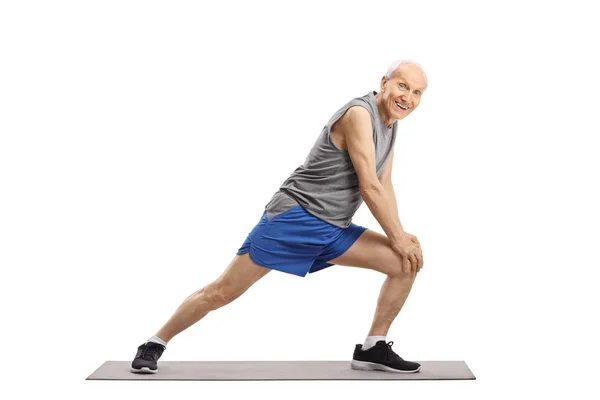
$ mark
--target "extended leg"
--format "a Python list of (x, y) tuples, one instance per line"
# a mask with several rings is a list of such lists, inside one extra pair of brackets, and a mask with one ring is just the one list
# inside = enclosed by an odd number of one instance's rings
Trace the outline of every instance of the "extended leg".
[(153, 338), (139, 346), (135, 357), (131, 365), (131, 371), (135, 373), (156, 373), (158, 369), (157, 363), (166, 347), (166, 343), (179, 333), (196, 323), (210, 312), (230, 303), (244, 293), (247, 289), (271, 270), (253, 263), (248, 253), (240, 255), (236, 255), (228, 267), (218, 279), (187, 297), (171, 317), (155, 335), (159, 340)]
[(155, 335), (167, 342), (184, 330), (196, 323), (210, 312), (230, 303), (244, 293), (247, 289), (271, 270), (253, 263), (248, 253), (241, 255), (237, 255), (218, 279), (187, 297), (171, 317)]

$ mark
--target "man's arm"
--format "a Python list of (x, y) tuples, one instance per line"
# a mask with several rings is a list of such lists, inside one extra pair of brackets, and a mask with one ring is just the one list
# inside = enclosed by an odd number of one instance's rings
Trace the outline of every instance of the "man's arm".
[(391, 212), (397, 216), (400, 224), (400, 226), (404, 231), (402, 224), (400, 223), (398, 210), (397, 203), (395, 195), (395, 193), (392, 183), (388, 184), (390, 185), (384, 186), (384, 190), (385, 190), (390, 201)]
[(372, 135), (372, 127), (370, 115), (363, 107), (356, 106), (349, 108), (341, 122), (349, 155), (358, 177), (360, 193), (368, 207), (390, 240), (399, 240), (403, 234), (403, 229), (398, 217), (397, 206), (395, 212), (391, 211), (395, 201), (395, 196), (390, 195), (379, 180), (376, 173), (376, 167), (375, 150)]
[[(386, 192), (388, 197), (390, 201), (391, 212), (396, 215), (399, 216), (395, 192), (393, 187), (391, 175), (392, 175), (392, 171), (394, 155), (394, 149), (393, 147), (386, 163), (382, 172), (379, 179)], [(400, 224), (401, 228), (403, 226)]]

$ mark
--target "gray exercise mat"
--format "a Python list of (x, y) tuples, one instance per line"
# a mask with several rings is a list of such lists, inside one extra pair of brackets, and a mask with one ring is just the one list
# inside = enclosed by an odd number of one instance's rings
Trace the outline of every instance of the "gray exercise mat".
[(131, 361), (107, 361), (90, 375), (87, 380), (189, 380), (197, 381), (208, 380), (241, 380), (245, 381), (250, 380), (473, 380), (475, 377), (464, 361), (418, 361), (422, 366), (420, 371), (416, 373), (395, 373), (376, 371), (362, 371), (350, 369), (350, 361), (158, 361), (158, 372), (153, 374), (138, 374), (130, 372)]

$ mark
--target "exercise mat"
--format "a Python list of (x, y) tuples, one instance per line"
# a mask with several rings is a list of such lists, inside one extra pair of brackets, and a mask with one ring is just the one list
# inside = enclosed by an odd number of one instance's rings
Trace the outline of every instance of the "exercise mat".
[(353, 370), (350, 366), (350, 361), (159, 361), (158, 366), (158, 372), (150, 374), (141, 374), (130, 372), (131, 361), (106, 361), (85, 380), (126, 380), (203, 381), (238, 380), (242, 381), (255, 380), (472, 380), (476, 379), (464, 361), (418, 361), (421, 365), (421, 371), (414, 373), (405, 373)]

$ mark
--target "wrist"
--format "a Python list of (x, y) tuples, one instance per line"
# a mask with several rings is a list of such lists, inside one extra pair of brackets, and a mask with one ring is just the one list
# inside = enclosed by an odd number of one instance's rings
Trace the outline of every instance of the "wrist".
[(394, 235), (393, 233), (390, 237), (390, 240), (393, 241), (397, 242), (400, 241), (401, 238), (405, 236), (405, 231), (401, 228), (396, 230), (395, 229)]

